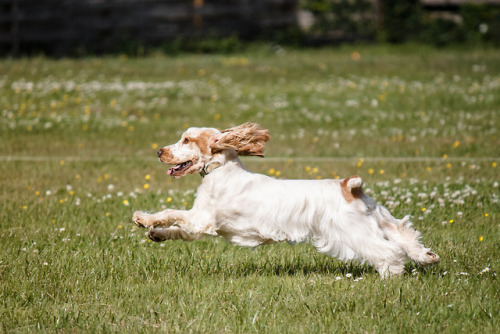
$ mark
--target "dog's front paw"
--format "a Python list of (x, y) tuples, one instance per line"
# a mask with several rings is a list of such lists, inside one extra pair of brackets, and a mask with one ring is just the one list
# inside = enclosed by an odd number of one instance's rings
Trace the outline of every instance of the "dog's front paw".
[(151, 227), (150, 221), (149, 217), (150, 215), (144, 212), (140, 211), (135, 211), (132, 218), (133, 221), (138, 227), (147, 228)]

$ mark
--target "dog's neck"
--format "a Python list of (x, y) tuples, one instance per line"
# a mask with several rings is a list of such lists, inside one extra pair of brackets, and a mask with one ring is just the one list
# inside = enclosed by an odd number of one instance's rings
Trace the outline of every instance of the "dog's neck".
[(217, 161), (212, 161), (214, 162), (210, 162), (204, 166), (202, 170), (200, 172), (201, 177), (203, 178), (214, 170), (222, 166), (223, 165), (221, 162)]
[(218, 168), (225, 165), (229, 162), (237, 162), (238, 165), (242, 165), (235, 150), (225, 150), (219, 153), (218, 153), (209, 161), (208, 161), (200, 172), (201, 177), (203, 178), (211, 173)]

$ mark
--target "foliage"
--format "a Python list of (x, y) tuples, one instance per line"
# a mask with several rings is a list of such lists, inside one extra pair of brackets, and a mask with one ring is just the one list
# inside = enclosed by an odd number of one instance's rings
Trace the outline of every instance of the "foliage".
[(340, 31), (347, 36), (350, 40), (363, 39), (373, 39), (376, 33), (373, 17), (374, 8), (371, 2), (364, 0), (305, 0), (301, 2), (301, 7), (305, 10), (311, 11), (315, 16), (315, 23), (312, 29), (311, 33), (320, 34), (327, 34), (333, 31)]

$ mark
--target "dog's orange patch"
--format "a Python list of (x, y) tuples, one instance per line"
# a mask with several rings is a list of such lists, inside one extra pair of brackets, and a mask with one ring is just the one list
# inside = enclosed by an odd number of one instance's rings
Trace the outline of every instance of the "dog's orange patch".
[(361, 186), (355, 188), (349, 189), (347, 185), (349, 181), (350, 180), (354, 178), (358, 178), (360, 177), (356, 175), (348, 178), (342, 181), (341, 185), (342, 193), (347, 202), (351, 202), (355, 199), (361, 199), (363, 196), (363, 191)]
[(168, 148), (164, 148), (163, 150), (162, 148), (162, 153), (159, 158), (161, 159), (159, 160), (165, 163), (171, 163), (174, 159), (174, 157), (170, 149)]
[(211, 149), (209, 145), (211, 139), (213, 135), (214, 134), (208, 131), (205, 131), (200, 133), (197, 137), (189, 138), (190, 142), (192, 142), (199, 148), (201, 153), (205, 155), (211, 155)]

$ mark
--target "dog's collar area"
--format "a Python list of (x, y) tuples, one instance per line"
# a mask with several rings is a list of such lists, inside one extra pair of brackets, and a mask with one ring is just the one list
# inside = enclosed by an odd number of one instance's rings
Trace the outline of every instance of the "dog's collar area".
[(202, 178), (209, 174), (214, 170), (218, 168), (223, 165), (219, 162), (217, 162), (215, 161), (204, 166), (202, 170), (201, 169), (200, 174)]

